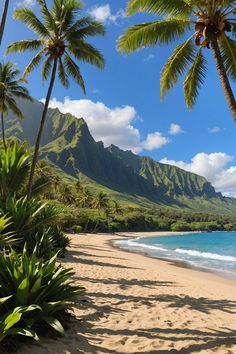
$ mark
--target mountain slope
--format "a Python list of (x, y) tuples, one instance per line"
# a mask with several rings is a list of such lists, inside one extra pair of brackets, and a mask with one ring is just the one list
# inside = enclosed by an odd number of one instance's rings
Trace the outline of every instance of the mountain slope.
[[(143, 157), (136, 155), (129, 151), (124, 151), (113, 145), (105, 149), (103, 142), (95, 142), (89, 131), (87, 124), (82, 118), (78, 119), (69, 114), (63, 114), (57, 109), (50, 109), (42, 139), (42, 155), (51, 161), (66, 173), (74, 177), (85, 176), (89, 178), (93, 186), (100, 188), (105, 188), (112, 193), (119, 199), (129, 199), (143, 205), (148, 205), (148, 201), (156, 204), (182, 208), (188, 208), (194, 211), (208, 211), (222, 213), (236, 213), (236, 199), (222, 197), (221, 193), (216, 193), (211, 184), (202, 177), (173, 166), (159, 163), (148, 157)], [(40, 102), (35, 101), (31, 103), (18, 102), (26, 118), (21, 121), (10, 115), (7, 120), (7, 136), (16, 136), (22, 140), (27, 140), (33, 146), (43, 106)]]

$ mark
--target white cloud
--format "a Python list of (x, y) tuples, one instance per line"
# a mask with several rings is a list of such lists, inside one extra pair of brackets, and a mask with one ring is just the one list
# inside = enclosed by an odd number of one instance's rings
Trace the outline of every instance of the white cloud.
[(138, 129), (133, 126), (135, 120), (139, 119), (138, 115), (134, 107), (126, 106), (111, 108), (107, 107), (103, 102), (94, 102), (90, 100), (72, 100), (69, 98), (65, 98), (63, 102), (53, 99), (50, 103), (50, 108), (58, 108), (63, 113), (68, 113), (68, 112), (77, 117), (83, 117), (86, 121), (95, 140), (99, 141), (103, 141), (105, 146), (109, 146), (110, 144), (114, 144), (125, 150), (131, 150), (136, 153), (137, 153), (143, 150), (152, 150), (160, 148), (171, 141), (159, 132), (148, 134), (147, 138), (143, 140)]
[(126, 14), (124, 10), (123, 9), (119, 9), (116, 13), (112, 14), (111, 8), (109, 4), (105, 4), (100, 6), (97, 5), (93, 7), (88, 11), (90, 15), (96, 19), (97, 21), (106, 22), (110, 22), (116, 24), (118, 23), (118, 21), (123, 19), (126, 18)]
[(36, 4), (36, 0), (21, 0), (23, 1), (18, 1), (17, 4), (18, 7), (31, 7), (35, 5)]
[(193, 157), (190, 163), (187, 163), (183, 161), (178, 161), (170, 160), (166, 158), (162, 159), (160, 162), (169, 164), (174, 165), (191, 172), (196, 173), (204, 177), (213, 184), (217, 191), (219, 191), (228, 196), (232, 196), (236, 197), (236, 166), (227, 167), (230, 161), (232, 163), (233, 157), (229, 155), (224, 153), (219, 152), (217, 153), (210, 153), (212, 154), (200, 153)]
[(221, 128), (217, 126), (210, 128), (207, 130), (211, 133), (217, 133), (221, 132)]
[(158, 132), (154, 132), (156, 133), (152, 133), (148, 134), (147, 138), (146, 139), (143, 143), (143, 148), (150, 151), (161, 148), (164, 145), (168, 144), (170, 141), (170, 139), (162, 135), (162, 133)]
[(154, 59), (155, 59), (155, 55), (151, 54), (147, 56), (147, 57), (143, 59), (143, 62), (148, 62)]
[(180, 125), (173, 123), (170, 125), (169, 132), (170, 135), (175, 135), (183, 133), (183, 131)]

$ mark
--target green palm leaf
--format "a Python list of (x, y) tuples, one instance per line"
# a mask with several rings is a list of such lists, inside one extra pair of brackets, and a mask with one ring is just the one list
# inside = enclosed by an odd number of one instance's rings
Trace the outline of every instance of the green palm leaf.
[(23, 40), (16, 42), (15, 42), (8, 46), (7, 51), (6, 49), (6, 54), (9, 54), (15, 52), (23, 52), (28, 50), (33, 51), (37, 50), (44, 44), (44, 40), (40, 40), (36, 39), (38, 40)]
[(120, 37), (118, 45), (118, 50), (121, 52), (130, 53), (142, 47), (152, 47), (158, 44), (169, 43), (185, 33), (186, 31), (190, 29), (191, 20), (171, 19), (163, 20), (151, 22), (135, 25), (130, 27), (124, 35)]
[(86, 93), (85, 84), (79, 68), (78, 66), (69, 55), (65, 55), (64, 62), (65, 67), (68, 74), (73, 77), (73, 78), (82, 89), (84, 93)]
[(100, 51), (91, 45), (81, 40), (78, 40), (71, 43), (73, 44), (68, 47), (68, 48), (71, 54), (72, 53), (77, 60), (85, 62), (93, 65), (99, 68), (99, 69), (103, 69), (105, 65), (105, 61), (103, 56)]
[(48, 8), (45, 0), (36, 0), (37, 2), (40, 6), (40, 12), (44, 21), (45, 25), (46, 28), (50, 31), (54, 32), (55, 30), (55, 21), (52, 16)]
[(23, 115), (20, 109), (19, 109), (15, 100), (9, 96), (7, 97), (6, 98), (6, 103), (10, 109), (17, 117), (22, 118), (23, 118)]
[(31, 29), (37, 34), (44, 38), (46, 38), (50, 37), (50, 33), (46, 27), (44, 25), (37, 17), (31, 9), (27, 8), (23, 8), (21, 9), (16, 9), (14, 13), (14, 18), (22, 21), (23, 22)]
[(191, 37), (183, 43), (177, 46), (170, 57), (162, 70), (160, 86), (160, 90), (161, 100), (165, 97), (167, 91), (174, 87), (177, 82), (179, 77), (187, 70), (189, 64), (194, 61), (195, 52), (195, 48), (194, 44), (192, 40), (193, 37)]
[(191, 13), (192, 9), (193, 8), (189, 5), (183, 0), (170, 0), (166, 1), (160, 0), (131, 0), (128, 5), (127, 11), (128, 15), (133, 15), (134, 13), (141, 12), (145, 11), (149, 13), (162, 16), (163, 15), (173, 16), (177, 16), (181, 14), (187, 16)]
[(25, 69), (23, 75), (23, 77), (25, 77), (33, 71), (39, 64), (43, 58), (44, 49), (43, 49), (36, 54), (36, 55), (30, 62)]
[(72, 26), (68, 28), (68, 29), (65, 33), (65, 35), (68, 40), (75, 39), (86, 39), (86, 37), (93, 37), (99, 35), (105, 35), (106, 32), (103, 24), (90, 18), (91, 17), (83, 17), (75, 22)]
[(59, 59), (58, 74), (60, 81), (65, 88), (69, 87), (69, 84), (68, 75), (67, 75), (63, 65), (62, 59), (60, 57)]
[(189, 109), (191, 109), (196, 102), (197, 97), (201, 86), (204, 82), (205, 77), (206, 73), (206, 61), (202, 53), (202, 49), (200, 49), (188, 73), (184, 82), (184, 87), (185, 101), (188, 108)]
[(52, 61), (50, 57), (48, 57), (46, 61), (43, 63), (42, 72), (42, 76), (43, 80), (47, 80), (49, 77), (51, 71), (52, 65)]
[(221, 38), (220, 43), (221, 53), (224, 64), (225, 67), (228, 75), (231, 79), (236, 80), (236, 41), (230, 38), (225, 33)]
[(10, 62), (0, 63), (0, 92), (1, 96), (0, 105), (1, 120), (2, 130), (2, 134), (4, 149), (6, 150), (5, 128), (4, 127), (4, 114), (8, 114), (9, 110), (13, 111), (18, 117), (22, 118), (22, 113), (18, 107), (14, 98), (18, 97), (27, 100), (32, 100), (27, 89), (21, 85), (22, 79), (17, 79), (17, 77), (20, 73), (20, 71), (14, 67), (16, 66)]

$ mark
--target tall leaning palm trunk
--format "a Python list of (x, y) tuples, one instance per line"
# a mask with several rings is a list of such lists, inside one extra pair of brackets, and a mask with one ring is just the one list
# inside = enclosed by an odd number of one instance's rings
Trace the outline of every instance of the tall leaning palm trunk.
[(53, 67), (51, 75), (50, 81), (46, 98), (42, 115), (39, 129), (35, 145), (34, 153), (30, 172), (29, 180), (28, 184), (27, 193), (28, 198), (30, 198), (32, 190), (34, 176), (37, 162), (39, 154), (40, 144), (45, 123), (48, 109), (51, 97), (54, 84), (56, 76), (58, 60), (59, 59), (55, 58), (53, 63)]
[(41, 120), (36, 140), (29, 180), (27, 194), (29, 199), (31, 196), (34, 174), (39, 154), (40, 144), (55, 80), (57, 76), (66, 89), (69, 85), (69, 77), (72, 77), (85, 93), (85, 84), (78, 65), (73, 59), (89, 63), (101, 69), (104, 67), (104, 59), (101, 53), (97, 49), (87, 42), (87, 38), (105, 34), (104, 26), (90, 17), (78, 17), (83, 5), (80, 1), (74, 0), (52, 0), (52, 6), (49, 11), (45, 0), (37, 0), (40, 7), (42, 19), (38, 18), (32, 10), (28, 8), (17, 9), (14, 13), (15, 18), (23, 22), (36, 33), (38, 39), (32, 39), (15, 42), (8, 47), (7, 52), (21, 52), (29, 50), (38, 52), (25, 69), (24, 76), (30, 74), (43, 60), (42, 73), (43, 80), (49, 80), (49, 85)]
[(2, 18), (1, 16), (0, 31), (0, 47), (1, 45), (4, 31), (7, 15), (9, 4), (9, 0), (5, 0), (3, 11)]

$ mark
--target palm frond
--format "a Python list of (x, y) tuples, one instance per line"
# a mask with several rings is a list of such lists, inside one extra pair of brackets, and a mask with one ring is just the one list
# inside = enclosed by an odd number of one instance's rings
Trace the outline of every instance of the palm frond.
[(54, 32), (55, 30), (55, 21), (50, 12), (48, 8), (45, 0), (36, 0), (37, 2), (40, 6), (40, 11), (42, 15), (46, 28), (51, 32), (51, 31)]
[(225, 68), (227, 72), (227, 74), (232, 80), (236, 80), (236, 41), (232, 39), (224, 33), (221, 37), (219, 44), (220, 44), (221, 53)]
[(169, 43), (185, 33), (185, 31), (189, 30), (191, 21), (190, 20), (172, 19), (166, 20), (160, 20), (152, 22), (148, 22), (131, 26), (124, 35), (120, 37), (118, 45), (118, 50), (121, 52), (130, 53), (140, 48), (145, 47), (152, 47), (156, 45), (156, 44)]
[(79, 12), (83, 7), (83, 6), (82, 2), (75, 0), (68, 0), (64, 3), (60, 0), (53, 0), (53, 5), (51, 11), (53, 17), (57, 23), (56, 24), (57, 27), (59, 32), (62, 33), (65, 31), (74, 23)]
[(43, 64), (42, 71), (42, 76), (43, 80), (47, 80), (49, 76), (52, 66), (52, 60), (49, 56)]
[(85, 16), (74, 22), (71, 27), (68, 27), (66, 32), (64, 34), (67, 39), (69, 39), (72, 35), (74, 39), (74, 33), (79, 32), (77, 31), (81, 30), (81, 36), (86, 34), (86, 36), (105, 35), (106, 31), (104, 25), (101, 23), (92, 19), (92, 18), (88, 16)]
[(64, 65), (68, 74), (73, 77), (74, 80), (79, 84), (85, 94), (86, 92), (84, 81), (79, 68), (78, 66), (68, 54), (66, 54), (64, 60)]
[(193, 63), (192, 66), (187, 74), (186, 78), (184, 82), (184, 89), (185, 101), (188, 108), (189, 110), (193, 107), (196, 102), (196, 101), (199, 91), (200, 88), (204, 82), (206, 74), (207, 67), (206, 66), (206, 60), (203, 55), (202, 50), (203, 49), (200, 49), (197, 54), (196, 58)]
[(128, 15), (132, 15), (138, 12), (144, 12), (144, 11), (152, 14), (161, 16), (165, 15), (172, 16), (178, 16), (181, 14), (187, 16), (191, 13), (192, 9), (193, 8), (189, 5), (183, 0), (164, 0), (166, 1), (160, 0), (131, 0), (128, 4), (127, 11)]
[(74, 55), (76, 59), (93, 65), (99, 68), (99, 69), (103, 69), (105, 65), (105, 61), (103, 56), (100, 51), (88, 43), (81, 40), (77, 40), (77, 41), (72, 42), (70, 46), (68, 48), (70, 52)]
[(186, 71), (189, 64), (193, 62), (195, 53), (195, 48), (194, 44), (192, 40), (193, 36), (191, 36), (188, 40), (177, 46), (168, 60), (164, 67), (162, 71), (160, 85), (160, 91), (161, 99), (164, 99), (165, 95), (166, 95), (167, 91), (174, 87), (177, 82), (179, 77)]
[(43, 40), (33, 39), (31, 40), (23, 40), (15, 42), (8, 46), (7, 51), (6, 49), (6, 54), (9, 54), (15, 52), (23, 52), (28, 50), (33, 51), (40, 49), (41, 46), (45, 43)]
[(32, 10), (28, 8), (19, 8), (21, 9), (16, 9), (14, 12), (14, 18), (23, 22), (38, 35), (44, 38), (46, 38), (50, 37), (50, 33), (48, 30), (41, 21), (40, 21)]
[(18, 107), (16, 102), (13, 97), (7, 96), (5, 100), (7, 105), (8, 105), (8, 106), (17, 117), (22, 118), (23, 118), (23, 115), (21, 111)]
[(59, 58), (58, 73), (58, 74), (60, 81), (65, 88), (69, 87), (69, 84), (68, 75), (67, 75), (61, 58)]
[(107, 33), (103, 24), (99, 22), (87, 17), (88, 18), (83, 18), (78, 21), (75, 25), (68, 29), (65, 33), (65, 38), (69, 41), (78, 39), (84, 39), (88, 37), (93, 37), (99, 35), (103, 36)]
[(30, 62), (27, 66), (24, 71), (23, 76), (24, 77), (30, 74), (39, 64), (43, 57), (44, 49), (42, 49), (42, 50), (38, 52), (35, 56)]

